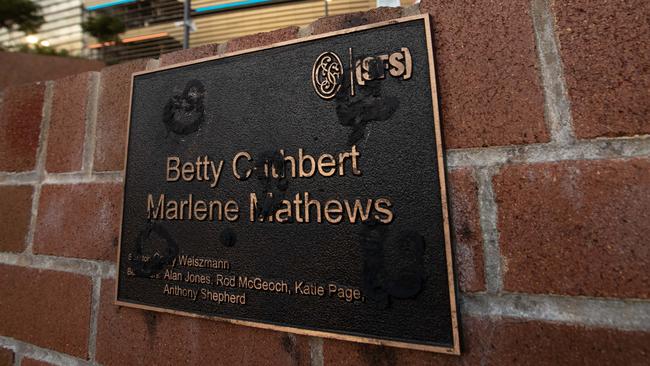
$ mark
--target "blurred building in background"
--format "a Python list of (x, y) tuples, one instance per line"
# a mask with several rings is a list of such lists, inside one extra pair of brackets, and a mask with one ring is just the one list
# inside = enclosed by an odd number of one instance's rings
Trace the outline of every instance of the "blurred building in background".
[[(40, 5), (46, 21), (37, 34), (27, 35), (17, 31), (9, 33), (0, 30), (0, 44), (14, 46), (26, 43), (37, 43), (53, 47), (58, 50), (67, 49), (71, 55), (99, 59), (111, 63), (146, 57), (152, 57), (183, 48), (183, 0), (33, 0)], [(190, 38), (190, 47), (222, 42), (245, 35), (268, 31), (284, 27), (306, 25), (323, 16), (363, 11), (379, 6), (407, 6), (413, 4), (413, 0), (348, 0), (194, 0), (191, 3), (191, 16), (195, 29)], [(82, 22), (86, 19), (102, 15), (117, 18), (125, 25), (125, 32), (121, 33), (118, 42), (100, 42), (82, 31)]]
[[(308, 24), (320, 17), (325, 16), (326, 0), (316, 0), (290, 1), (284, 0), (192, 0), (191, 5), (191, 16), (196, 29), (190, 36), (190, 48), (211, 43), (220, 43), (227, 40), (249, 34), (268, 31), (292, 25), (299, 26)], [(178, 0), (83, 0), (86, 9), (91, 16), (96, 12), (103, 12), (118, 17), (125, 23), (127, 30), (121, 37), (122, 43), (117, 45), (96, 43), (89, 44), (89, 48), (108, 62), (112, 62), (145, 57), (152, 57), (182, 48), (183, 40), (183, 2)], [(376, 0), (329, 0), (327, 6), (329, 15), (348, 13), (358, 11), (365, 11), (377, 6)]]
[(72, 56), (80, 56), (84, 54), (85, 38), (82, 31), (81, 24), (83, 17), (83, 7), (82, 0), (33, 0), (41, 6), (45, 22), (40, 28), (38, 33), (29, 35), (19, 31), (8, 32), (4, 29), (0, 29), (0, 45), (9, 48), (16, 47), (26, 44), (39, 44), (46, 47), (52, 47), (59, 50), (67, 50)]

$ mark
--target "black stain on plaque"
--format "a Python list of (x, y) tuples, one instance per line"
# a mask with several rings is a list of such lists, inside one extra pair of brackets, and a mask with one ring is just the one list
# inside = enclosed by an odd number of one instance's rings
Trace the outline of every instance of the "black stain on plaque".
[(374, 219), (370, 219), (363, 223), (360, 238), (363, 262), (362, 267), (362, 286), (365, 296), (370, 303), (380, 308), (385, 308), (389, 306), (389, 297), (385, 287), (387, 280), (385, 276), (383, 251), (388, 228)]
[(426, 275), (424, 264), (425, 242), (423, 237), (415, 231), (409, 230), (402, 231), (395, 235), (391, 235), (388, 226), (380, 223), (376, 220), (371, 219), (364, 222), (361, 232), (360, 238), (363, 262), (362, 277), (362, 287), (365, 295), (369, 302), (380, 308), (386, 308), (390, 306), (391, 298), (400, 299), (411, 299), (416, 297), (422, 290)]
[(193, 79), (188, 81), (183, 91), (171, 97), (164, 108), (163, 116), (163, 120), (168, 132), (172, 132), (179, 135), (188, 135), (197, 131), (205, 119), (205, 114), (204, 99), (206, 90), (203, 84), (199, 80)]
[(178, 245), (166, 229), (161, 224), (154, 222), (148, 222), (138, 235), (136, 242), (135, 254), (138, 259), (133, 261), (133, 270), (137, 276), (145, 277), (149, 277), (158, 273), (167, 265), (171, 264), (174, 258), (178, 255), (179, 249)]
[(421, 292), (423, 283), (425, 278), (424, 261), (424, 255), (425, 245), (424, 238), (418, 232), (408, 230), (400, 233), (395, 240), (391, 240), (390, 244), (386, 248), (385, 258), (389, 260), (394, 271), (389, 271), (387, 276), (389, 279), (387, 286), (388, 293), (395, 298), (403, 299), (414, 298)]
[(237, 242), (237, 238), (236, 234), (233, 229), (228, 228), (224, 228), (221, 232), (219, 237), (221, 242), (223, 246), (229, 247), (233, 247), (236, 243)]
[[(287, 199), (287, 193), (289, 185), (288, 175), (286, 173), (287, 166), (285, 163), (284, 157), (279, 150), (274, 151), (265, 151), (257, 155), (254, 164), (254, 168), (258, 183), (260, 187), (261, 194), (256, 194), (258, 200), (258, 204), (256, 214), (257, 218), (266, 218), (275, 214), (281, 206), (283, 200)], [(293, 220), (285, 220), (287, 224)]]
[[(382, 80), (378, 77), (383, 74), (383, 63), (378, 59), (374, 58), (369, 62), (370, 68), (369, 72), (373, 80), (367, 81), (365, 85), (357, 87), (355, 95), (351, 96), (349, 83), (343, 83), (344, 85), (339, 91), (336, 96), (336, 110), (337, 116), (341, 125), (352, 128), (348, 137), (348, 144), (353, 145), (363, 138), (365, 134), (366, 126), (370, 123), (375, 122), (386, 121), (396, 112), (399, 107), (399, 101), (396, 97), (384, 95), (382, 91)], [(344, 74), (349, 74), (349, 69), (346, 69)]]

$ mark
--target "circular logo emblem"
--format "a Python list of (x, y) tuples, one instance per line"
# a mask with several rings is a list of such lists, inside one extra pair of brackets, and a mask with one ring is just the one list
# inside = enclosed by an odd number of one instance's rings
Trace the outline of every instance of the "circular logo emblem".
[(340, 89), (343, 72), (343, 67), (340, 59), (334, 52), (323, 52), (316, 60), (313, 66), (312, 73), (312, 83), (317, 94), (324, 99), (332, 99)]

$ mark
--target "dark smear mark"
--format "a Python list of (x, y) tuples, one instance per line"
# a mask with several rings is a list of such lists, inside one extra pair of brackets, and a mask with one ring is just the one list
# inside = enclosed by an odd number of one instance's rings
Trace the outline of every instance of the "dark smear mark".
[(469, 224), (466, 222), (464, 222), (460, 231), (460, 237), (468, 238), (472, 236), (473, 235), (473, 231)]
[[(358, 86), (356, 89), (356, 95), (351, 97), (349, 83), (345, 83), (336, 96), (336, 110), (337, 116), (341, 125), (352, 128), (348, 140), (348, 144), (353, 145), (363, 138), (367, 124), (373, 122), (388, 120), (396, 111), (399, 107), (399, 100), (395, 97), (382, 95), (381, 84), (381, 80), (376, 80), (366, 81), (365, 86)], [(374, 80), (380, 73), (379, 66), (383, 64), (376, 59), (370, 62), (370, 73)], [(345, 75), (349, 74), (349, 69), (345, 71)]]
[(237, 240), (236, 234), (233, 230), (229, 228), (226, 228), (221, 231), (220, 236), (220, 240), (222, 244), (223, 245), (227, 247), (231, 247), (235, 245)]
[[(119, 243), (119, 238), (115, 236), (115, 237), (112, 238), (111, 243), (112, 243), (112, 247), (116, 249)], [(104, 252), (107, 254), (111, 254), (112, 255), (114, 249), (113, 250), (110, 248), (105, 248)]]
[(193, 78), (186, 85), (182, 93), (172, 96), (164, 107), (163, 120), (168, 132), (173, 132), (179, 135), (187, 135), (197, 131), (205, 119), (204, 106), (205, 86), (199, 81)]
[(149, 336), (149, 340), (153, 340), (155, 338), (157, 327), (157, 318), (156, 313), (149, 311), (142, 311), (142, 312), (147, 329)]
[[(149, 222), (139, 234), (136, 240), (136, 247), (135, 254), (140, 258), (143, 254), (143, 249), (155, 250), (148, 261), (138, 260), (133, 261), (133, 270), (137, 276), (148, 277), (161, 271), (167, 265), (171, 264), (174, 258), (178, 255), (179, 249), (178, 245), (165, 228), (161, 224), (153, 222)], [(164, 248), (154, 248), (155, 242), (162, 242)]]
[(390, 259), (393, 268), (397, 269), (397, 273), (391, 274), (391, 278), (387, 287), (389, 294), (394, 297), (402, 299), (413, 298), (421, 292), (425, 276), (423, 259), (425, 246), (423, 237), (418, 233), (414, 231), (404, 231), (398, 236), (397, 240), (391, 243), (396, 247), (397, 254)]
[(379, 366), (392, 366), (397, 365), (397, 360), (394, 348), (384, 347), (385, 346), (365, 345), (360, 345), (361, 349), (360, 353), (368, 365)]
[(292, 338), (287, 334), (283, 334), (281, 341), (284, 351), (291, 354), (294, 350), (294, 342)]
[(380, 308), (387, 308), (389, 304), (389, 299), (388, 294), (384, 287), (386, 281), (384, 267), (383, 249), (387, 228), (374, 219), (370, 219), (363, 224), (360, 241), (361, 245), (363, 259), (362, 280), (362, 287), (366, 297), (373, 304)]
[(291, 356), (291, 360), (293, 365), (301, 365), (302, 358), (300, 353), (300, 349), (296, 343), (296, 336), (289, 334), (284, 334), (282, 337), (282, 349)]
[(288, 180), (285, 178), (281, 178), (278, 180), (277, 187), (280, 191), (287, 191), (288, 187)]
[[(288, 167), (285, 163), (283, 156), (279, 151), (266, 151), (257, 155), (255, 162), (256, 177), (261, 186), (262, 194), (256, 196), (261, 200), (261, 204), (258, 203), (258, 208), (256, 214), (257, 218), (266, 218), (274, 214), (281, 206), (283, 200), (287, 199), (287, 193), (289, 185), (288, 175), (286, 171)], [(277, 177), (273, 176), (272, 171), (275, 170)], [(265, 174), (265, 166), (268, 170), (268, 174)]]
[[(362, 280), (362, 287), (365, 295), (369, 302), (380, 308), (386, 308), (390, 306), (391, 298), (402, 299), (415, 298), (422, 290), (426, 276), (424, 266), (424, 260), (425, 242), (423, 236), (416, 232), (411, 230), (400, 232), (396, 239), (386, 240), (389, 236), (388, 227), (373, 218), (364, 222), (361, 232), (360, 238), (363, 259)], [(390, 264), (390, 270), (386, 268), (385, 263), (387, 259)]]
[(300, 351), (297, 346), (295, 336), (287, 334), (284, 334), (282, 337), (281, 342), (283, 350), (291, 356), (293, 365), (300, 365), (301, 363)]

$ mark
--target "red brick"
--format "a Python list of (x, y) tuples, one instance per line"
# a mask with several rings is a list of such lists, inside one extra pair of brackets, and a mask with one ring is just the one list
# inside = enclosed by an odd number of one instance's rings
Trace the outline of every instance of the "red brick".
[(650, 2), (646, 0), (609, 1), (573, 0), (556, 0), (553, 7), (556, 17), (556, 30), (560, 45), (565, 77), (571, 104), (575, 133), (580, 138), (627, 136), (639, 134), (650, 134), (650, 124), (647, 119), (650, 114), (650, 44)]
[(89, 84), (93, 73), (83, 73), (57, 80), (54, 85), (53, 100), (48, 137), (46, 168), (47, 172), (58, 172), (77, 171), (81, 170), (85, 130), (85, 125), (87, 109), (87, 100), (89, 93)]
[(21, 366), (52, 366), (54, 365), (48, 362), (37, 360), (29, 358), (23, 358), (22, 363), (21, 361)]
[(451, 2), (436, 0), (421, 0), (420, 11), (431, 13), (434, 31), (434, 44), (446, 146), (452, 148), (474, 147), (549, 142), (549, 135), (545, 125), (543, 105), (544, 101), (539, 75), (532, 21), (529, 12), (530, 2), (501, 0), (493, 1), (476, 1), (464, 0)]
[(13, 366), (14, 362), (14, 354), (12, 350), (4, 348), (0, 348), (0, 366)]
[(154, 364), (179, 365), (183, 364), (228, 365), (309, 365), (309, 355), (308, 338), (299, 336), (290, 336), (285, 333), (233, 325), (225, 322), (177, 316), (117, 306), (113, 304), (114, 292), (114, 281), (107, 280), (102, 283), (102, 293), (100, 313), (98, 323), (97, 360), (104, 365), (131, 365)]
[(402, 8), (384, 7), (380, 7), (364, 12), (359, 12), (336, 15), (321, 18), (312, 23), (312, 34), (318, 34), (335, 31), (348, 28), (385, 21), (401, 17), (402, 12)]
[(450, 172), (448, 178), (450, 197), (451, 214), (454, 244), (454, 254), (459, 287), (462, 292), (470, 292), (485, 291), (485, 285), (482, 232), (480, 224), (480, 219), (478, 203), (478, 186), (471, 169), (458, 169)]
[(166, 66), (174, 64), (179, 63), (190, 61), (202, 58), (216, 55), (217, 53), (218, 44), (209, 44), (164, 54), (160, 56), (160, 66)]
[(112, 171), (124, 169), (125, 153), (125, 148), (127, 137), (128, 116), (130, 103), (131, 79), (133, 73), (144, 70), (148, 61), (146, 58), (104, 68), (101, 73), (99, 96), (99, 102), (97, 114), (96, 139), (96, 147), (94, 161), (94, 171)]
[(91, 282), (89, 278), (79, 275), (61, 272), (31, 269), (17, 266), (0, 265), (0, 335), (15, 338), (35, 345), (86, 359), (90, 323), (91, 293)]
[(33, 83), (19, 86), (6, 87), (3, 92), (3, 100), (0, 107), (0, 154), (0, 171), (29, 171), (35, 168), (37, 151), (42, 117), (45, 87), (45, 83)]
[(79, 184), (77, 185), (44, 185), (40, 197), (36, 231), (33, 248), (35, 253), (70, 257), (105, 260), (115, 260), (119, 233), (119, 222), (121, 215), (121, 194), (122, 186), (118, 184)]
[(650, 348), (650, 332), (628, 331), (535, 321), (525, 321), (509, 319), (486, 319), (468, 318), (463, 325), (464, 345), (461, 356), (455, 356), (330, 340), (325, 340), (323, 345), (324, 365), (353, 365), (357, 366), (370, 365), (374, 366), (391, 365), (514, 365), (646, 365)]
[(33, 186), (2, 186), (0, 189), (0, 225), (3, 229), (0, 232), (0, 251), (13, 252), (21, 252), (24, 250), (30, 222), (33, 190)]
[(268, 32), (264, 32), (245, 36), (228, 41), (226, 48), (227, 52), (232, 52), (247, 49), (271, 45), (271, 44), (294, 39), (298, 37), (298, 33), (299, 27), (294, 26), (284, 28)]
[(583, 161), (507, 166), (494, 179), (494, 189), (498, 206), (498, 226), (500, 234), (500, 247), (503, 258), (504, 288), (509, 291), (611, 297), (650, 298), (650, 248), (648, 242), (650, 228), (650, 159), (630, 159), (629, 160)]
[(8, 86), (46, 80), (53, 80), (79, 73), (86, 71), (94, 71), (99, 70), (104, 66), (103, 62), (95, 60), (90, 60), (83, 58), (77, 58), (53, 56), (32, 53), (14, 52), (0, 52), (0, 91)]

